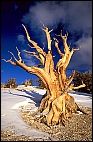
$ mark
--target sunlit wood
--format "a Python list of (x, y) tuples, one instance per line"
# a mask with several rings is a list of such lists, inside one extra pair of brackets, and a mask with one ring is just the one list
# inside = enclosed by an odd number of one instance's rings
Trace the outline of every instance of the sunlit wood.
[(44, 116), (45, 114), (46, 120), (48, 125), (54, 125), (60, 123), (58, 122), (63, 122), (63, 119), (65, 119), (71, 114), (79, 109), (78, 105), (76, 104), (74, 99), (73, 97), (69, 95), (68, 91), (71, 90), (81, 88), (86, 86), (83, 82), (82, 85), (75, 87), (72, 83), (75, 74), (75, 70), (70, 77), (67, 77), (66, 72), (66, 70), (70, 62), (71, 58), (75, 51), (80, 49), (71, 49), (70, 51), (70, 47), (67, 42), (68, 33), (63, 36), (61, 31), (60, 37), (62, 41), (64, 49), (64, 50), (63, 54), (58, 45), (59, 41), (55, 38), (54, 37), (55, 47), (52, 48), (55, 48), (56, 48), (60, 56), (60, 58), (56, 65), (56, 69), (55, 70), (53, 57), (52, 53), (52, 49), (51, 45), (52, 43), (50, 32), (54, 30), (50, 30), (49, 32), (49, 29), (43, 25), (43, 31), (45, 32), (47, 40), (47, 53), (34, 41), (30, 38), (29, 34), (25, 26), (23, 25), (21, 26), (23, 26), (26, 33), (27, 39), (29, 43), (33, 45), (37, 52), (25, 51), (27, 54), (35, 56), (36, 58), (40, 60), (43, 65), (43, 68), (36, 67), (32, 66), (32, 67), (26, 65), (22, 60), (21, 55), (20, 57), (21, 52), (17, 48), (19, 60), (17, 60), (12, 52), (9, 53), (14, 57), (14, 60), (16, 61), (12, 61), (12, 57), (10, 60), (7, 60), (3, 59), (4, 61), (20, 67), (29, 73), (37, 75), (42, 81), (44, 84), (47, 90), (47, 92), (46, 96), (42, 99), (40, 105), (39, 110)]

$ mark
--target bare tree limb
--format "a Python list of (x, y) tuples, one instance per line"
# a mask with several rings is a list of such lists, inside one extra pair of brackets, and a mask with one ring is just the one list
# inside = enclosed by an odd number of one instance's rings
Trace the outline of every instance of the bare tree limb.
[(29, 43), (28, 45), (31, 49), (34, 48), (35, 50), (35, 47), (32, 47)]
[[(40, 59), (41, 63), (44, 65), (45, 62), (45, 57), (41, 53), (38, 53), (38, 55), (39, 57), (35, 57), (37, 58)], [(31, 47), (31, 45), (28, 44), (31, 48), (35, 48), (35, 47)], [(40, 58), (39, 58), (40, 57)]]
[(66, 84), (69, 85), (70, 85), (73, 79), (74, 79), (75, 73), (75, 69), (72, 74), (68, 79)]
[(64, 65), (65, 70), (69, 64), (69, 63), (74, 52), (74, 51), (78, 51), (79, 49), (80, 48), (74, 49), (76, 48), (72, 48), (72, 50), (68, 52), (70, 53), (68, 54), (65, 53), (66, 57), (66, 61)]
[(32, 52), (25, 50), (23, 50), (24, 52), (30, 55), (35, 57), (41, 61), (39, 62), (42, 62), (38, 55), (37, 56), (36, 52)]
[(74, 90), (82, 88), (86, 86), (82, 81), (82, 83), (83, 84), (76, 87), (71, 88)]
[(65, 70), (69, 64), (69, 63), (74, 52), (73, 49), (70, 53), (69, 51), (69, 54), (66, 54), (66, 59), (64, 65)]
[(66, 54), (69, 54), (70, 50), (70, 46), (68, 46), (67, 41), (67, 37), (65, 38), (63, 38), (64, 37), (66, 36), (62, 36), (62, 37), (63, 41), (64, 51)]
[(62, 39), (64, 48), (64, 52), (65, 52), (62, 57), (63, 58), (59, 60), (56, 67), (57, 67), (59, 72), (60, 68), (63, 68), (65, 70), (70, 61), (71, 58), (73, 54), (73, 51), (70, 52), (70, 49), (68, 45), (67, 44), (67, 39), (68, 33), (64, 35), (66, 36), (64, 36), (62, 35), (62, 31), (61, 29), (61, 34), (57, 36), (60, 36)]
[(22, 24), (22, 25), (25, 30), (28, 41), (34, 46), (38, 53), (42, 54), (45, 58), (46, 54), (43, 50), (43, 49), (38, 46), (37, 43), (30, 39), (29, 33), (28, 32), (25, 26)]
[(53, 29), (49, 31), (47, 27), (43, 26), (45, 27), (42, 29), (46, 34), (48, 45), (48, 50), (51, 51), (51, 44), (52, 40), (51, 39), (50, 34), (53, 30)]
[(56, 67), (58, 70), (59, 73), (60, 68), (63, 67), (66, 61), (66, 55), (64, 54), (60, 60), (59, 58), (59, 62), (58, 60)]
[(69, 86), (69, 90), (76, 90), (82, 88), (86, 86), (83, 82), (83, 80), (81, 85), (75, 87), (74, 84), (72, 84)]
[(9, 51), (8, 51), (13, 57), (16, 62), (17, 60), (13, 53)]
[(67, 55), (69, 53), (70, 49), (67, 43), (67, 41), (68, 33), (66, 33), (63, 37), (62, 33), (62, 29), (60, 35), (58, 35), (56, 36), (60, 36), (63, 42), (64, 47), (64, 51)]
[(8, 60), (2, 59), (3, 61), (11, 63), (12, 65), (16, 65), (16, 63), (12, 61), (12, 56), (11, 59)]
[(43, 50), (43, 49), (38, 46), (37, 43), (30, 39), (29, 33), (28, 32), (25, 26), (22, 24), (23, 28), (24, 27), (28, 41), (34, 46), (38, 53), (42, 63), (44, 65), (46, 54)]
[(64, 55), (59, 48), (58, 45), (59, 42), (58, 41), (56, 38), (54, 38), (55, 42), (55, 47), (56, 47), (58, 52), (61, 57)]
[(78, 48), (74, 48), (71, 50), (76, 51), (81, 50)]
[(75, 73), (71, 74), (73, 75), (67, 80), (69, 81), (66, 80), (67, 76), (66, 78), (66, 72), (65, 72), (68, 65), (75, 50), (73, 48), (70, 52), (70, 48), (67, 44), (67, 40), (68, 32), (67, 35), (66, 33), (64, 37), (62, 34), (62, 30), (60, 35), (63, 41), (64, 51), (65, 52), (62, 57), (61, 60), (60, 58), (56, 66), (56, 67), (58, 70), (59, 78), (62, 90), (63, 90), (63, 88), (67, 86), (68, 89), (69, 85), (69, 83), (70, 85), (72, 81)]
[(50, 70), (51, 58), (51, 54), (49, 52), (46, 56), (45, 65), (45, 69), (44, 67), (45, 71), (46, 72), (49, 74)]
[(66, 33), (63, 37), (62, 33), (62, 29), (61, 31), (61, 35), (60, 33), (61, 38), (65, 41), (67, 41), (68, 33), (67, 31)]
[(70, 90), (74, 90), (82, 88), (86, 86), (83, 82), (82, 80), (82, 85), (80, 85), (76, 87), (74, 87), (74, 84), (71, 84), (69, 87), (69, 84), (66, 86), (65, 87), (62, 91), (62, 94), (64, 94), (64, 93), (69, 91)]
[(13, 65), (19, 66), (20, 67), (26, 71), (33, 74), (37, 75), (39, 78), (40, 76), (40, 78), (43, 82), (45, 85), (47, 89), (48, 86), (48, 82), (50, 82), (50, 77), (49, 79), (48, 74), (46, 75), (45, 71), (43, 69), (36, 67), (30, 67), (25, 64), (24, 63), (19, 61), (19, 60), (16, 59), (16, 62), (11, 61), (12, 59), (12, 58), (9, 60), (1, 59), (4, 60), (6, 62), (8, 62), (12, 64)]
[(18, 52), (19, 61), (22, 62), (22, 59), (20, 55), (22, 53), (18, 50), (17, 46), (16, 48)]

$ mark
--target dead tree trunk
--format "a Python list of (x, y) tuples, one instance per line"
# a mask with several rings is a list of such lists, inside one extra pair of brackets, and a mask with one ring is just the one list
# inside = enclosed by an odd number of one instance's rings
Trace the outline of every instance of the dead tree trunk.
[(9, 53), (14, 57), (15, 61), (15, 62), (12, 61), (12, 57), (10, 60), (7, 60), (3, 59), (4, 61), (9, 62), (14, 65), (18, 66), (30, 73), (33, 74), (37, 75), (43, 82), (47, 90), (47, 94), (41, 101), (40, 106), (39, 108), (41, 112), (46, 119), (47, 124), (50, 125), (57, 124), (60, 122), (62, 122), (70, 116), (73, 112), (77, 112), (77, 111), (79, 108), (75, 102), (73, 97), (68, 94), (68, 91), (73, 89), (77, 89), (83, 87), (85, 87), (85, 84), (79, 85), (81, 86), (76, 87), (75, 88), (73, 84), (71, 84), (74, 77), (75, 72), (73, 72), (71, 76), (68, 78), (67, 79), (66, 73), (66, 69), (75, 50), (79, 50), (77, 49), (72, 49), (70, 52), (70, 46), (68, 46), (67, 41), (67, 37), (68, 35), (63, 36), (61, 31), (61, 34), (58, 36), (60, 36), (62, 40), (64, 49), (64, 53), (62, 53), (58, 45), (58, 41), (55, 37), (55, 46), (60, 56), (60, 58), (56, 66), (56, 70), (54, 67), (54, 63), (52, 54), (51, 43), (52, 42), (50, 34), (52, 30), (50, 32), (49, 29), (47, 27), (43, 26), (43, 30), (45, 33), (47, 38), (48, 52), (46, 54), (42, 48), (38, 46), (38, 44), (31, 39), (25, 26), (23, 25), (28, 41), (31, 45), (33, 45), (36, 50), (36, 52), (25, 51), (26, 53), (36, 57), (38, 59), (39, 59), (43, 66), (43, 68), (35, 67), (34, 66), (30, 67), (25, 64), (22, 60), (20, 53), (17, 47), (16, 48), (18, 52), (18, 54), (19, 60), (16, 59), (12, 52)]

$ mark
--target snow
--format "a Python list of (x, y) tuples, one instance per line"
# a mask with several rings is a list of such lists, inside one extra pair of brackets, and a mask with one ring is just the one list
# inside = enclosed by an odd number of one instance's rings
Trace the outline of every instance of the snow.
[(73, 96), (75, 100), (77, 103), (78, 104), (82, 106), (83, 106), (87, 107), (92, 108), (92, 94), (84, 93), (80, 92), (76, 92), (72, 91), (74, 92), (69, 93), (69, 95)]
[[(11, 125), (11, 129), (15, 130), (17, 134), (23, 134), (29, 136), (36, 137), (40, 138), (41, 137), (47, 138), (45, 137), (50, 137), (49, 134), (45, 133), (35, 129), (31, 129), (22, 119), (19, 113), (19, 111), (23, 106), (26, 110), (30, 110), (31, 112), (36, 111), (39, 105), (40, 101), (42, 97), (46, 92), (46, 90), (45, 89), (41, 89), (34, 87), (36, 86), (25, 87), (21, 85), (22, 86), (18, 86), (18, 90), (12, 89), (2, 89), (1, 92), (1, 129), (3, 130), (9, 128)], [(92, 108), (92, 94), (88, 94), (76, 92), (70, 92), (69, 94), (73, 96), (74, 97), (76, 102), (80, 105)]]
[[(36, 89), (30, 88), (33, 90), (31, 91), (29, 90), (29, 86), (26, 91), (20, 91), (13, 89), (2, 89), (1, 92), (1, 130), (5, 130), (10, 129), (16, 133), (18, 135), (23, 135), (30, 136), (34, 138), (41, 138), (45, 140), (51, 137), (51, 138), (54, 142), (56, 140), (50, 136), (48, 133), (42, 132), (36, 129), (33, 129), (24, 122), (21, 117), (19, 113), (19, 111), (22, 106), (26, 107), (26, 111), (27, 109), (31, 109), (33, 111), (37, 110), (39, 103), (40, 100), (42, 96), (46, 91), (41, 89)], [(36, 91), (37, 93), (34, 92)], [(30, 91), (27, 91), (28, 90)]]

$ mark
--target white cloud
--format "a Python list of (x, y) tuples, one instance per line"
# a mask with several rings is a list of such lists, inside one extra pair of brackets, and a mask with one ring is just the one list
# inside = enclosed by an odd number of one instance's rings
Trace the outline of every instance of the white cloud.
[(67, 30), (75, 36), (75, 33), (80, 34), (80, 32), (81, 32), (83, 36), (75, 43), (77, 46), (81, 47), (80, 51), (76, 51), (78, 52), (73, 55), (71, 66), (74, 67), (85, 65), (88, 66), (92, 64), (92, 25), (92, 2), (90, 1), (51, 1), (47, 1), (43, 2), (36, 2), (35, 5), (31, 6), (29, 9), (28, 13), (25, 14), (22, 19), (22, 22), (29, 26), (31, 28), (31, 32), (33, 32), (37, 35), (38, 35), (41, 41), (44, 41), (45, 39), (43, 32), (40, 31), (42, 27), (41, 23), (39, 22), (41, 21), (50, 28), (51, 28), (55, 29), (58, 25), (60, 23), (63, 25), (67, 24), (67, 29), (64, 30)]
[(72, 68), (76, 67), (77, 69), (81, 68), (81, 70), (84, 68), (92, 68), (92, 37), (89, 37), (85, 38), (87, 37), (82, 37), (81, 39), (76, 42), (76, 46), (81, 48), (80, 49), (80, 50), (75, 52), (73, 56), (75, 57), (72, 57), (72, 62), (71, 60), (70, 67)]
[(22, 53), (22, 57), (23, 61), (27, 64), (26, 65), (30, 66), (34, 66), (38, 65), (37, 59), (35, 57), (28, 54), (23, 51)]
[(24, 35), (21, 35), (21, 34), (17, 36), (17, 40), (23, 43), (25, 42), (25, 40)]
[(81, 31), (85, 33), (87, 32), (91, 32), (90, 30), (92, 27), (92, 6), (91, 2), (87, 1), (78, 1), (72, 2), (74, 1), (69, 1), (68, 4), (66, 11), (65, 9), (66, 14), (66, 18), (65, 22), (69, 24), (69, 29), (70, 27), (73, 32), (73, 30), (77, 31)]
[(22, 21), (24, 21), (26, 23), (31, 25), (32, 27), (36, 27), (41, 26), (40, 20), (41, 21), (46, 25), (49, 26), (57, 26), (58, 23), (67, 23), (69, 25), (69, 29), (77, 31), (83, 30), (84, 33), (87, 29), (89, 30), (92, 26), (92, 6), (91, 1), (71, 1), (63, 2), (51, 1), (47, 1), (45, 2), (38, 2), (33, 6), (31, 6), (28, 13), (24, 15)]
[(81, 39), (77, 42), (77, 46), (81, 47), (79, 54), (80, 56), (79, 60), (80, 60), (84, 63), (89, 64), (87, 65), (92, 65), (92, 51), (91, 53), (92, 49), (92, 38), (91, 37), (87, 37), (89, 38), (82, 37), (82, 39)]

